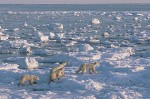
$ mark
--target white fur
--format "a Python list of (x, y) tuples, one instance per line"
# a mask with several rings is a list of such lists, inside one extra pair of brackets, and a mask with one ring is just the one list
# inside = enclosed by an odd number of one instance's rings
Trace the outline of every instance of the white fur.
[(35, 76), (36, 75), (32, 75), (24, 74), (26, 75), (22, 75), (19, 81), (18, 86), (21, 85), (22, 85), (26, 82), (24, 81), (28, 81), (30, 85), (32, 85), (36, 82), (34, 81), (40, 80), (39, 77)]
[(82, 71), (82, 74), (86, 72), (88, 69), (90, 74), (93, 73), (91, 72), (98, 73), (95, 68), (98, 64), (99, 65), (101, 64), (98, 62), (94, 62), (96, 63), (86, 64), (82, 64), (76, 72), (76, 73), (80, 73), (78, 72)]

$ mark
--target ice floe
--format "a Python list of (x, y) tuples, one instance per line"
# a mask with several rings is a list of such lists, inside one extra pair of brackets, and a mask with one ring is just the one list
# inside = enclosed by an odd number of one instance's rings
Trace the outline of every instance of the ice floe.
[(0, 40), (7, 40), (9, 37), (9, 35), (6, 35), (1, 32), (0, 33)]
[(30, 54), (31, 52), (31, 47), (26, 45), (23, 45), (19, 48), (19, 52), (23, 54)]
[(17, 60), (17, 64), (20, 66), (17, 68), (24, 69), (35, 69), (39, 67), (39, 65), (35, 58), (31, 58), (27, 57), (25, 58), (21, 58)]
[(100, 23), (99, 19), (95, 18), (93, 19), (92, 20), (92, 24), (96, 25), (100, 24)]
[[(0, 10), (0, 40), (0, 90), (0, 98), (4, 99), (11, 98), (37, 98), (41, 99), (45, 98), (60, 99), (58, 98), (69, 99), (73, 98), (78, 99), (135, 99), (149, 98), (149, 87), (150, 83), (149, 78), (150, 55), (149, 49), (150, 37), (149, 22), (150, 16), (149, 11), (40, 11), (24, 11), (20, 10), (8, 11), (7, 12)], [(52, 82), (48, 85), (48, 81), (51, 68), (63, 62), (68, 62), (64, 69), (65, 76)], [(95, 62), (100, 62), (100, 65), (94, 68), (100, 73), (96, 74), (91, 74), (87, 73), (83, 74), (76, 74), (76, 70), (84, 63), (92, 63)], [(32, 74), (36, 75), (41, 79), (34, 85), (17, 86), (19, 79), (23, 74)]]

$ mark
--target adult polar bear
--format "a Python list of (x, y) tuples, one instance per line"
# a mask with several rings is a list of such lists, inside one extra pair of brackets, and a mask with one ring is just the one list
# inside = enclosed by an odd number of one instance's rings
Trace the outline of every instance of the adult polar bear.
[(96, 73), (97, 74), (98, 73), (95, 68), (97, 68), (95, 67), (101, 64), (98, 62), (93, 62), (95, 63), (85, 64), (85, 63), (81, 65), (77, 71), (75, 72), (77, 73), (82, 72), (82, 74), (86, 72), (88, 69), (90, 74), (92, 74), (92, 72)]
[(68, 64), (65, 62), (64, 63), (57, 65), (59, 66), (54, 67), (50, 70), (49, 83), (52, 81), (54, 82), (54, 80), (58, 78), (58, 79), (63, 76), (64, 76), (64, 66)]
[(36, 75), (32, 75), (24, 74), (26, 75), (22, 75), (19, 81), (18, 86), (21, 85), (22, 85), (26, 82), (24, 81), (28, 81), (30, 85), (31, 85), (35, 84), (37, 80), (40, 80), (39, 77), (35, 76)]

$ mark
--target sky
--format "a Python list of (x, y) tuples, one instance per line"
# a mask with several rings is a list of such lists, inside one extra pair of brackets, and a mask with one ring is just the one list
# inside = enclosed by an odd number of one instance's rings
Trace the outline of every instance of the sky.
[(100, 4), (115, 3), (150, 3), (150, 0), (0, 0), (0, 4)]

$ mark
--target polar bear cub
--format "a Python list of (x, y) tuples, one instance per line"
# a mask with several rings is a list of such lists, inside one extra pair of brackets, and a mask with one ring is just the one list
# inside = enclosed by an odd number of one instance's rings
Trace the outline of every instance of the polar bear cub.
[(95, 67), (101, 64), (98, 62), (93, 62), (95, 63), (85, 64), (85, 63), (81, 65), (77, 71), (75, 72), (78, 73), (82, 71), (82, 74), (86, 72), (88, 69), (89, 71), (89, 73), (92, 74), (92, 72), (97, 73), (98, 73), (95, 68), (97, 68)]
[(54, 67), (50, 70), (49, 83), (52, 81), (54, 82), (55, 79), (59, 79), (60, 77), (64, 76), (64, 67), (67, 63), (65, 61), (64, 63), (57, 65), (59, 66)]
[(36, 84), (36, 81), (41, 79), (38, 79), (40, 78), (34, 75), (32, 75), (24, 74), (26, 75), (22, 75), (19, 81), (18, 86), (21, 85), (22, 85), (26, 82), (24, 81), (28, 81), (30, 85)]

